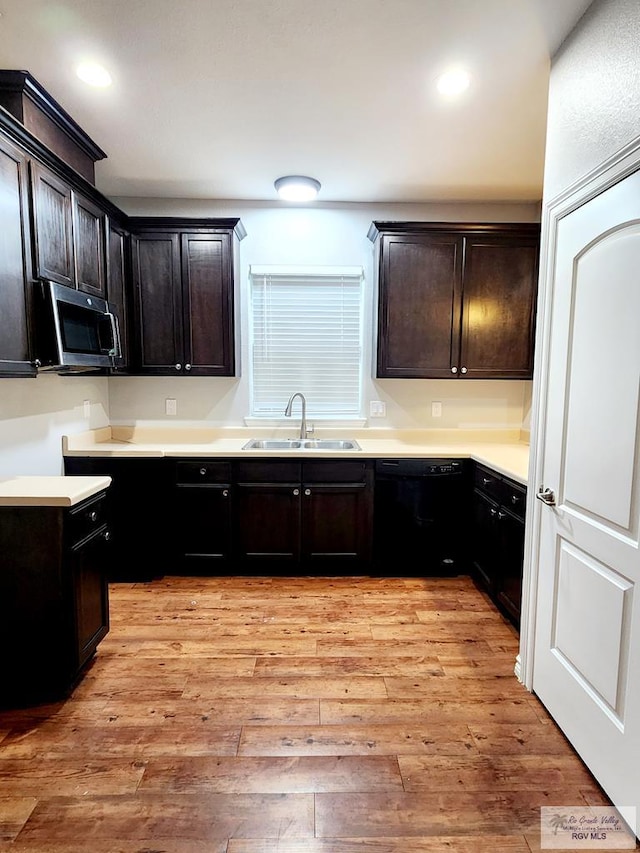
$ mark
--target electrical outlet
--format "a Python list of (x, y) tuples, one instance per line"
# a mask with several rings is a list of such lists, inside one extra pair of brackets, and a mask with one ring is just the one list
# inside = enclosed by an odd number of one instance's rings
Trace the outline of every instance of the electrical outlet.
[(84, 400), (83, 403), (83, 414), (85, 419), (89, 419), (91, 415), (91, 404), (90, 400)]
[(432, 402), (432, 406), (431, 413), (433, 418), (440, 418), (442, 415), (442, 402)]
[(177, 403), (176, 399), (170, 398), (166, 398), (165, 403), (165, 414), (169, 416), (175, 416), (177, 413)]
[(386, 404), (381, 401), (370, 401), (370, 405), (369, 409), (370, 417), (386, 417)]

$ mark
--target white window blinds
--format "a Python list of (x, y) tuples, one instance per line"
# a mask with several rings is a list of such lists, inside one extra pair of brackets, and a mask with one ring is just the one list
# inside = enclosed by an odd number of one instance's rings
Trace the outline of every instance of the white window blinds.
[(251, 266), (252, 370), (252, 415), (267, 417), (281, 416), (292, 393), (299, 391), (306, 395), (308, 416), (359, 416), (361, 404), (361, 357), (362, 269), (358, 267), (338, 268), (326, 267), (304, 268), (283, 272), (281, 268)]

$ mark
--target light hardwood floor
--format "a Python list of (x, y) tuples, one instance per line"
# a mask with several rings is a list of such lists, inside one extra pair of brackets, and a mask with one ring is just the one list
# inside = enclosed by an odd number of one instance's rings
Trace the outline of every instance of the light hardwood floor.
[(539, 850), (540, 805), (608, 804), (608, 800), (537, 700), (512, 675), (518, 636), (469, 578), (166, 578), (143, 585), (111, 585), (111, 630), (80, 684), (66, 702), (0, 714), (0, 850), (19, 853), (424, 853), (459, 851), (526, 853)]

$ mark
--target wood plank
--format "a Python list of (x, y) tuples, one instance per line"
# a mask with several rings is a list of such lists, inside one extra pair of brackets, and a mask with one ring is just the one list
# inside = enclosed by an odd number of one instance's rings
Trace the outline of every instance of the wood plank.
[(581, 804), (585, 802), (578, 789), (562, 788), (519, 792), (439, 792), (364, 794), (316, 794), (316, 837), (410, 836), (460, 834), (510, 834), (535, 831), (540, 822), (540, 808), (566, 802)]
[(19, 796), (0, 796), (0, 841), (13, 841), (28, 820), (36, 805), (37, 799), (31, 796)]
[(24, 759), (0, 758), (0, 797), (47, 797), (59, 796), (80, 797), (107, 794), (134, 794), (144, 773), (144, 763), (113, 757), (106, 763), (95, 760), (88, 760), (87, 756), (78, 757), (66, 755), (48, 759), (40, 757)]
[(152, 758), (147, 763), (140, 791), (172, 792), (192, 794), (204, 792), (235, 793), (301, 793), (357, 791), (362, 792), (402, 791), (402, 782), (395, 756), (239, 757), (232, 758), (188, 757), (176, 756), (169, 759)]
[(469, 723), (469, 730), (479, 751), (484, 754), (497, 755), (519, 754), (545, 756), (545, 755), (572, 754), (577, 762), (581, 762), (560, 730), (555, 725), (549, 726), (542, 723), (520, 723), (514, 726), (504, 725), (500, 722), (484, 723), (478, 720)]
[(455, 836), (418, 838), (396, 837), (296, 840), (287, 841), (247, 839), (230, 839), (227, 853), (471, 853), (531, 853), (523, 835), (491, 835), (481, 836), (468, 836)]
[(322, 725), (340, 725), (357, 723), (398, 725), (403, 723), (432, 724), (456, 723), (479, 724), (494, 722), (509, 723), (535, 723), (536, 715), (526, 700), (480, 700), (476, 701), (420, 700), (329, 700), (321, 700), (320, 709)]
[(593, 784), (593, 778), (586, 768), (575, 761), (575, 756), (569, 754), (558, 756), (524, 756), (512, 755), (504, 756), (470, 755), (459, 757), (400, 755), (398, 761), (405, 791), (481, 791), (487, 792), (506, 791), (524, 791), (549, 788), (560, 789), (564, 786), (575, 789)]
[(0, 753), (0, 763), (7, 758), (53, 759), (73, 755), (89, 755), (100, 759), (126, 755), (132, 760), (153, 756), (236, 755), (242, 728), (212, 725), (198, 717), (192, 726), (160, 725), (89, 725), (60, 721), (46, 721), (25, 731), (16, 730), (5, 742)]
[(216, 658), (222, 656), (254, 657), (259, 656), (293, 656), (316, 655), (316, 640), (312, 637), (297, 639), (262, 640), (223, 638), (198, 639), (194, 640), (141, 638), (124, 640), (108, 634), (101, 646), (103, 653), (126, 655), (130, 658), (160, 658), (164, 659), (179, 658)]
[(449, 724), (443, 725), (369, 725), (324, 725), (316, 727), (290, 726), (247, 726), (243, 727), (238, 755), (387, 755), (392, 756), (433, 754), (449, 756), (467, 756), (478, 751), (466, 725)]
[(183, 694), (185, 699), (222, 698), (281, 697), (293, 699), (354, 697), (355, 698), (382, 698), (387, 696), (384, 679), (380, 677), (348, 677), (340, 678), (295, 676), (276, 678), (267, 676), (260, 678), (203, 678), (195, 679), (189, 678)]
[(460, 657), (467, 657), (475, 660), (493, 656), (495, 653), (486, 640), (477, 637), (458, 642), (454, 636), (448, 641), (438, 641), (430, 639), (414, 640), (397, 640), (392, 637), (386, 639), (366, 641), (344, 641), (325, 639), (318, 639), (317, 644), (317, 656), (340, 657), (358, 656), (371, 657), (382, 657), (386, 656), (401, 657), (420, 655), (432, 656), (453, 655)]
[(390, 699), (418, 698), (445, 698), (466, 700), (471, 699), (521, 699), (527, 702), (530, 694), (514, 676), (487, 676), (481, 679), (467, 679), (463, 682), (455, 677), (443, 676), (416, 677), (396, 676), (385, 677), (384, 681)]
[(20, 841), (34, 845), (33, 850), (48, 850), (47, 845), (69, 838), (83, 838), (88, 850), (93, 850), (94, 841), (110, 841), (115, 847), (122, 841), (129, 843), (134, 839), (161, 851), (165, 842), (199, 841), (216, 842), (235, 836), (246, 838), (295, 838), (314, 837), (314, 797), (308, 794), (243, 794), (161, 795), (140, 793), (135, 796), (89, 797), (78, 799), (60, 797), (40, 800), (20, 835)]
[(307, 676), (323, 677), (356, 675), (363, 676), (407, 676), (412, 677), (438, 675), (443, 675), (444, 671), (437, 656), (391, 657), (338, 657), (300, 658), (296, 657), (264, 658), (256, 659), (256, 665), (253, 674), (257, 677), (290, 676), (297, 675), (303, 670)]

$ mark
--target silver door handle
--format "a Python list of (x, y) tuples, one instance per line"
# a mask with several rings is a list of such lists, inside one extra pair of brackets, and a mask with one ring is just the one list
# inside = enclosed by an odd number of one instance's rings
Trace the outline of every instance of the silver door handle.
[(542, 485), (536, 494), (536, 498), (548, 506), (555, 506), (556, 504), (555, 494), (553, 490), (549, 488), (543, 488)]

